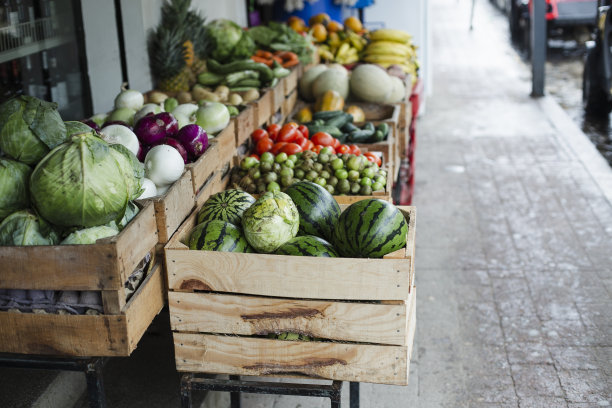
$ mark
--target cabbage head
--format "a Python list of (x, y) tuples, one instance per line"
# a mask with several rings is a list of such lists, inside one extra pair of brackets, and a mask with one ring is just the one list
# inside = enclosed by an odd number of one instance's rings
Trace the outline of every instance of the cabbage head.
[(220, 62), (227, 62), (234, 59), (243, 59), (250, 58), (255, 51), (255, 43), (247, 32), (242, 29), (239, 25), (232, 21), (224, 19), (216, 19), (206, 26), (206, 31), (211, 41), (212, 58)]
[(15, 246), (38, 245), (56, 245), (59, 241), (59, 236), (52, 226), (40, 217), (36, 215), (28, 210), (22, 210), (13, 213), (4, 219), (0, 224), (0, 246)]
[(64, 122), (66, 129), (66, 133), (68, 138), (76, 134), (78, 134), (87, 132), (91, 132), (94, 130), (83, 122), (75, 121), (67, 121), (65, 122)]
[(57, 110), (57, 104), (43, 101), (29, 96), (19, 96), (0, 105), (0, 149), (10, 157), (14, 159), (30, 165), (40, 161), (49, 151), (67, 140), (66, 127)]
[(29, 204), (28, 184), (32, 169), (25, 164), (17, 161), (5, 158), (0, 158), (0, 221), (15, 211), (28, 208)]
[(90, 244), (94, 244), (97, 240), (108, 237), (116, 235), (120, 232), (116, 229), (108, 226), (97, 226), (79, 230), (74, 232), (73, 232), (66, 237), (61, 243), (61, 245), (69, 245)]
[(292, 200), (287, 194), (280, 192), (268, 192), (264, 194), (244, 212), (242, 222), (243, 231), (246, 239), (249, 243), (257, 252), (266, 253), (270, 253), (275, 251), (282, 245), (290, 239), (296, 236), (299, 228), (299, 214), (297, 208)]
[(32, 203), (40, 215), (55, 225), (66, 227), (89, 227), (107, 224), (111, 221), (118, 221), (123, 217), (129, 200), (129, 192), (132, 187), (126, 180), (129, 172), (121, 169), (115, 151), (105, 142), (90, 132), (72, 136), (70, 140), (51, 151), (36, 167), (32, 173), (30, 181), (30, 194)]
[(116, 221), (112, 221), (104, 226), (110, 227), (116, 229), (120, 231), (124, 229), (131, 220), (138, 214), (140, 210), (134, 202), (130, 201), (126, 209), (124, 217), (117, 223)]
[(145, 175), (144, 164), (140, 162), (134, 154), (126, 147), (120, 144), (110, 145), (112, 155), (114, 155), (120, 170), (124, 177), (128, 190), (129, 200), (133, 200), (139, 197), (142, 193), (142, 183)]

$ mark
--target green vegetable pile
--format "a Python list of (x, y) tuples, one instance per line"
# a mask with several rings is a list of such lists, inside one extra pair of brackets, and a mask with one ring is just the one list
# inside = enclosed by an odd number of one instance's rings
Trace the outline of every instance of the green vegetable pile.
[(313, 135), (318, 132), (325, 132), (336, 138), (342, 143), (378, 143), (386, 140), (390, 129), (388, 124), (383, 122), (375, 126), (372, 122), (365, 122), (360, 128), (353, 123), (353, 115), (341, 111), (321, 111), (313, 114), (313, 120), (305, 124), (308, 128), (309, 134)]
[(250, 28), (248, 32), (256, 44), (258, 48), (268, 49), (275, 51), (290, 51), (296, 53), (299, 59), (302, 64), (308, 64), (312, 62), (314, 53), (316, 49), (312, 41), (309, 37), (304, 37), (285, 24), (275, 22), (271, 22), (266, 26), (258, 26)]
[(264, 64), (253, 61), (249, 59), (236, 61), (226, 64), (222, 64), (210, 58), (207, 62), (208, 71), (198, 75), (198, 83), (204, 86), (209, 87), (224, 85), (228, 87), (230, 91), (235, 92), (249, 91), (251, 89), (268, 87), (272, 87), (276, 85), (279, 79), (289, 75), (290, 71), (279, 65), (272, 69)]
[(369, 161), (362, 155), (358, 156), (350, 154), (331, 154), (329, 149), (324, 148), (318, 155), (311, 150), (288, 156), (284, 152), (275, 156), (268, 152), (262, 154), (260, 161), (252, 157), (246, 157), (242, 159), (240, 166), (233, 169), (230, 181), (231, 184), (248, 192), (261, 194), (267, 191), (278, 191), (295, 183), (304, 180), (311, 181), (323, 187), (332, 194), (339, 195), (370, 195), (375, 191), (384, 191), (386, 183), (387, 172), (381, 169), (374, 163)]
[(249, 58), (255, 53), (255, 43), (249, 34), (233, 21), (224, 19), (221, 19), (213, 21), (206, 26), (205, 34), (210, 40), (209, 46), (211, 51), (209, 56), (218, 61), (223, 62), (229, 62)]
[(122, 145), (108, 145), (91, 127), (75, 122), (63, 122), (56, 109), (57, 105), (26, 96), (21, 96), (0, 105), (0, 132), (2, 153), (7, 156), (0, 159), (0, 245), (53, 245), (68, 237), (64, 243), (76, 244), (91, 243), (100, 238), (117, 234), (139, 210), (130, 202), (140, 195), (144, 168), (134, 155)]

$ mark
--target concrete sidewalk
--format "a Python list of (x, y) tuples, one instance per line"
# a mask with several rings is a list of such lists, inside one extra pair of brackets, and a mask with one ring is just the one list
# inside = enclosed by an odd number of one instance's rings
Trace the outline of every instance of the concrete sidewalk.
[[(507, 21), (487, 2), (477, 2), (474, 30), (468, 31), (470, 2), (432, 0), (434, 91), (427, 103), (427, 112), (418, 122), (415, 204), (418, 208), (416, 271), (418, 291), (417, 334), (409, 387), (361, 384), (361, 407), (550, 407), (583, 408), (612, 405), (612, 213), (612, 172), (580, 131), (550, 98), (530, 99), (530, 72), (508, 43)], [(173, 352), (166, 313), (161, 315), (131, 358), (110, 360), (105, 372), (109, 407), (178, 407), (178, 377), (173, 365)], [(243, 395), (243, 407), (328, 407), (330, 402), (319, 399)], [(5, 380), (17, 372), (4, 369), (0, 386), (0, 407), (24, 407), (26, 391)], [(224, 407), (226, 402), (211, 395), (205, 407)], [(87, 407), (83, 399), (76, 406)]]

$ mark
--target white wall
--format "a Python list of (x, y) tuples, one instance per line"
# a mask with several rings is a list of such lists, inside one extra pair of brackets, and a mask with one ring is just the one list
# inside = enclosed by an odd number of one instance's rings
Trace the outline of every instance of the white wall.
[(433, 77), (432, 79), (430, 60), (432, 41), (431, 42), (430, 6), (428, 0), (376, 0), (374, 5), (364, 9), (364, 17), (366, 25), (370, 28), (381, 28), (381, 27), (404, 30), (413, 35), (413, 39), (418, 48), (418, 57), (420, 64), (420, 74), (425, 86), (425, 91), (428, 95), (431, 94)]
[(112, 108), (114, 99), (121, 87), (121, 67), (114, 5), (111, 0), (82, 0), (83, 21), (85, 32), (85, 41), (89, 78), (93, 102), (93, 109), (95, 113), (107, 111)]

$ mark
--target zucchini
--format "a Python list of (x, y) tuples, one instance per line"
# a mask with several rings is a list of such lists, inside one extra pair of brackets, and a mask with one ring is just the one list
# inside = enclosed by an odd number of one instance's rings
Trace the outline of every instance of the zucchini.
[(374, 135), (375, 131), (373, 124), (371, 130), (368, 126), (368, 128), (364, 125), (363, 129), (352, 131), (349, 135), (349, 141), (353, 143), (368, 143), (370, 139)]
[(243, 80), (248, 79), (258, 79), (260, 74), (256, 71), (250, 70), (245, 71), (240, 71), (228, 74), (225, 78), (226, 84), (229, 86), (234, 86), (239, 83)]
[(344, 114), (345, 113), (341, 110), (337, 110), (333, 111), (323, 111), (317, 112), (313, 114), (313, 120), (317, 120), (320, 119), (326, 121), (326, 122), (336, 117)]
[(259, 88), (261, 85), (261, 81), (257, 79), (251, 78), (245, 78), (233, 84), (233, 86), (242, 87), (246, 86)]
[(259, 72), (260, 79), (263, 83), (271, 81), (274, 79), (274, 73), (269, 67), (264, 64), (250, 60), (243, 60), (235, 61), (227, 64), (223, 64), (211, 59), (207, 59), (207, 67), (210, 72), (221, 74), (228, 74), (240, 71), (245, 71), (250, 70)]
[(341, 130), (347, 134), (352, 132), (356, 130), (360, 130), (360, 128), (355, 125), (354, 124), (349, 122), (350, 123), (347, 123), (343, 126), (342, 126)]
[(316, 133), (321, 132), (325, 132), (336, 138), (341, 138), (343, 134), (343, 132), (338, 129), (339, 128), (333, 126), (319, 125), (309, 125), (307, 126), (309, 133), (309, 135), (313, 135)]
[(341, 128), (347, 123), (349, 123), (353, 121), (353, 116), (347, 113), (342, 113), (344, 114), (340, 115), (334, 117), (326, 122), (327, 127), (328, 126), (334, 126), (340, 128)]
[(384, 135), (382, 131), (380, 130), (376, 130), (370, 140), (369, 143), (376, 143), (384, 141)]
[(204, 86), (215, 86), (220, 84), (224, 79), (224, 75), (218, 74), (216, 74), (212, 72), (204, 72), (200, 74), (199, 74), (197, 78), (199, 83)]
[(389, 133), (389, 126), (387, 123), (383, 122), (376, 126), (376, 130), (381, 132), (383, 136), (383, 140), (385, 140), (387, 137)]

